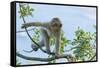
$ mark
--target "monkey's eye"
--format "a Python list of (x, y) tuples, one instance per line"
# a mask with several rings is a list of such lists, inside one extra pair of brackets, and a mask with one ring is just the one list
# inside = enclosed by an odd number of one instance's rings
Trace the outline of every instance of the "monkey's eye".
[(57, 26), (57, 24), (55, 23), (53, 23), (52, 26)]

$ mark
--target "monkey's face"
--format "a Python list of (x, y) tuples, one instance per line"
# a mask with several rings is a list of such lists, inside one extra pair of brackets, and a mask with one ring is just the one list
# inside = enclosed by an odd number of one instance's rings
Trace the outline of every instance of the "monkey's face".
[(55, 32), (59, 31), (60, 30), (62, 26), (61, 21), (57, 18), (53, 18), (53, 19), (50, 24), (51, 24), (50, 27), (51, 30)]

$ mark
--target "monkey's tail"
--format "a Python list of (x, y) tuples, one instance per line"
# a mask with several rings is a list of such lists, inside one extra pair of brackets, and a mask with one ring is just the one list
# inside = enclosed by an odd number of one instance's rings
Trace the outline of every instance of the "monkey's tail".
[(35, 50), (29, 50), (31, 51), (22, 50), (25, 52), (30, 53), (34, 51)]

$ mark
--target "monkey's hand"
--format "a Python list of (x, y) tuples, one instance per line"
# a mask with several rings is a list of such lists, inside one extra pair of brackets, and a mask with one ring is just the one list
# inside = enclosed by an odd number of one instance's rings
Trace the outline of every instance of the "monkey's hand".
[(26, 24), (22, 24), (21, 28), (26, 28), (30, 26), (30, 23), (24, 23)]

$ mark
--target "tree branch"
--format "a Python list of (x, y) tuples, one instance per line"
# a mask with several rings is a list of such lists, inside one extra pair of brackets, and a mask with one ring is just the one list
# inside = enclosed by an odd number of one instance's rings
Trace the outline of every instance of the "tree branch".
[(51, 61), (56, 59), (63, 58), (69, 59), (69, 58), (73, 56), (69, 55), (62, 55), (58, 57), (45, 58), (32, 57), (29, 57), (21, 54), (17, 52), (16, 53), (17, 56), (26, 60), (29, 60), (34, 61), (32, 60), (45, 62)]
[(96, 54), (96, 52), (90, 60), (91, 61), (95, 58)]
[(63, 52), (68, 52), (72, 50), (78, 48), (82, 48), (78, 46), (74, 47), (70, 48), (72, 49), (66, 50)]

